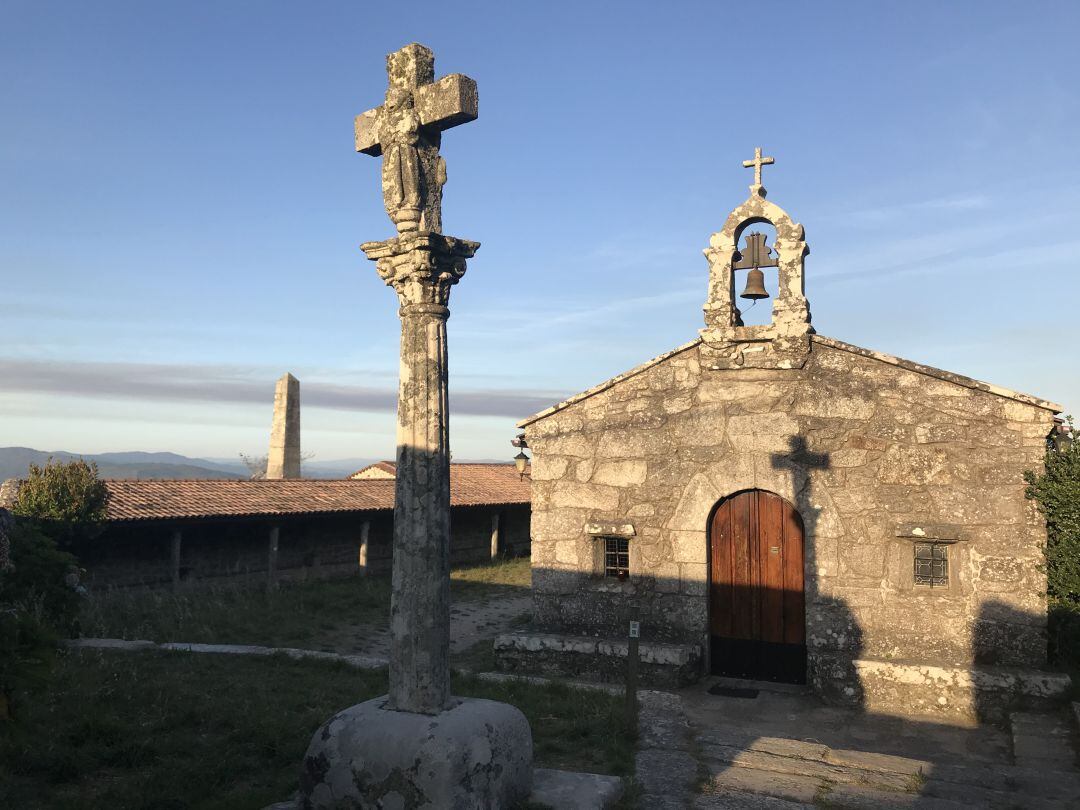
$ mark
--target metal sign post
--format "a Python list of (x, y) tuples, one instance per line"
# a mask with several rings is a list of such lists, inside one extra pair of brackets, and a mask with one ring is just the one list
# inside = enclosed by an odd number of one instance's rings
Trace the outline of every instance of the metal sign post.
[(639, 657), (640, 623), (637, 619), (637, 612), (633, 609), (629, 623), (626, 683), (626, 714), (627, 730), (632, 733), (636, 731), (638, 718), (638, 703), (637, 696)]

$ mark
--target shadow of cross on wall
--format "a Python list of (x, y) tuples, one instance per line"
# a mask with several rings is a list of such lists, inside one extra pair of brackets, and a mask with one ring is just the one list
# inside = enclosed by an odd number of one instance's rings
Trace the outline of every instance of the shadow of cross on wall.
[[(774, 470), (788, 472), (791, 476), (791, 491), (804, 528), (804, 586), (808, 679), (814, 680), (813, 670), (821, 668), (820, 678), (844, 682), (843, 695), (834, 695), (849, 705), (864, 706), (864, 695), (852, 662), (861, 656), (863, 633), (851, 609), (844, 600), (829, 593), (827, 585), (822, 593), (821, 569), (818, 563), (820, 539), (816, 530), (822, 509), (815, 503), (811, 471), (832, 469), (829, 453), (811, 451), (805, 436), (796, 435), (789, 438), (787, 451), (772, 453), (769, 459)], [(825, 656), (815, 665), (815, 650)], [(829, 571), (833, 577), (839, 572)]]
[(817, 594), (817, 535), (816, 531), (820, 509), (814, 502), (812, 481), (809, 473), (813, 470), (826, 470), (831, 468), (829, 453), (810, 451), (805, 436), (795, 435), (788, 439), (789, 448), (787, 452), (777, 452), (770, 455), (771, 466), (774, 470), (790, 472), (791, 478), (791, 491), (795, 499), (795, 505), (803, 522), (805, 547), (804, 552), (804, 570), (810, 574), (805, 583)]

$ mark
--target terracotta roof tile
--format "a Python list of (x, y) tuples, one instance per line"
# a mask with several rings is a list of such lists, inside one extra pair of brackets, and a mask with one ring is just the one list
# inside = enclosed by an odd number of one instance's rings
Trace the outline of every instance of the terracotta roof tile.
[[(451, 467), (451, 493), (452, 505), (473, 505), (493, 503), (531, 503), (530, 487), (531, 479), (527, 472), (523, 479), (512, 463), (452, 462)], [(396, 463), (391, 461), (379, 461), (353, 473), (349, 479), (367, 481), (392, 479), (396, 471)]]
[[(345, 480), (302, 479), (245, 481), (229, 480), (123, 480), (106, 480), (110, 495), (108, 521), (123, 521), (305, 514), (393, 510), (394, 505), (394, 481), (389, 479)], [(529, 477), (522, 481), (512, 464), (452, 464), (451, 469), (451, 506), (510, 505), (531, 503)]]

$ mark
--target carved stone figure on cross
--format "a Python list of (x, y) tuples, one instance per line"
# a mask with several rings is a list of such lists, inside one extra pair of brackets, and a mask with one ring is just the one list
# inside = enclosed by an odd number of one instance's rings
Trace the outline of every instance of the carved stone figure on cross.
[(356, 150), (366, 154), (383, 157), (382, 184), (384, 204), (399, 233), (419, 231), (442, 233), (441, 204), (443, 187), (447, 178), (445, 161), (439, 154), (442, 130), (477, 119), (477, 95), (475, 82), (466, 76), (456, 73), (434, 82), (434, 54), (424, 46), (413, 43), (387, 56), (388, 88), (383, 105), (357, 116), (355, 124)]
[(418, 150), (420, 121), (415, 110), (411, 93), (392, 87), (387, 91), (386, 99), (379, 122), (379, 139), (383, 147), (382, 188), (385, 207), (392, 221), (399, 225), (419, 223), (421, 200), (420, 161)]

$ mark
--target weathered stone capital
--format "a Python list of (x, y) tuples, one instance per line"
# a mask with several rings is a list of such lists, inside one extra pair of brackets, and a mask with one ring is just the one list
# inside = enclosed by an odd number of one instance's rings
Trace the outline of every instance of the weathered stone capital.
[[(426, 232), (404, 234), (386, 241), (365, 243), (361, 247), (369, 259), (376, 262), (376, 269), (381, 278), (398, 293), (403, 313), (416, 311), (417, 305), (433, 305), (447, 311), (450, 287), (457, 283), (466, 271), (466, 260), (474, 255), (479, 246), (477, 242)], [(439, 314), (439, 309), (432, 309), (429, 314)]]

